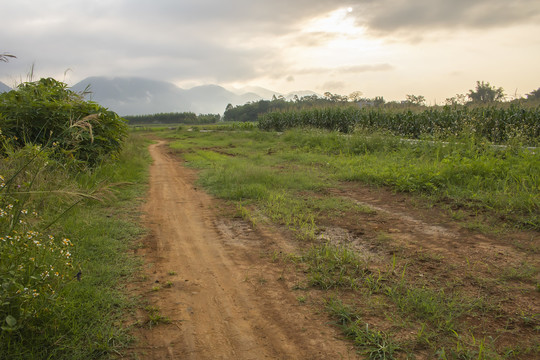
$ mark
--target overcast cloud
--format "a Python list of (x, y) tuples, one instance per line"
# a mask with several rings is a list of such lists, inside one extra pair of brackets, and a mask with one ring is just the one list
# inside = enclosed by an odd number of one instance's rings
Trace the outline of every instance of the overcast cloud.
[(86, 0), (18, 0), (0, 3), (2, 18), (0, 51), (16, 55), (8, 64), (0, 63), (0, 80), (10, 85), (25, 78), (33, 62), (38, 76), (52, 76), (63, 80), (65, 70), (70, 69), (65, 81), (72, 84), (89, 76), (137, 76), (170, 81), (182, 87), (213, 83), (225, 86), (262, 86), (281, 92), (309, 89), (320, 92), (328, 91), (345, 94), (358, 89), (370, 97), (381, 95), (388, 99), (405, 98), (405, 94), (423, 94), (429, 99), (449, 97), (472, 88), (477, 80), (484, 80), (522, 94), (540, 87), (540, 77), (537, 62), (540, 57), (540, 2), (536, 0), (354, 0), (350, 1), (322, 0), (230, 0)]

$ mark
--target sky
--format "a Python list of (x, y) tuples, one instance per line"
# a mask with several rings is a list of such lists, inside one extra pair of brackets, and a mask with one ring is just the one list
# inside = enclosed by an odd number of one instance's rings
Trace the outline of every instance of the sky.
[(0, 34), (0, 52), (17, 56), (6, 63), (0, 62), (0, 81), (12, 86), (26, 80), (33, 65), (35, 78), (52, 77), (72, 85), (89, 76), (134, 76), (171, 82), (183, 88), (206, 84), (218, 84), (229, 89), (258, 86), (282, 93), (303, 90), (344, 95), (360, 90), (365, 97), (383, 96), (387, 100), (404, 100), (408, 94), (423, 95), (429, 104), (443, 103), (445, 99), (474, 89), (478, 80), (504, 89), (509, 98), (522, 96), (540, 87), (540, 0), (357, 0), (146, 0), (0, 0), (2, 27)]

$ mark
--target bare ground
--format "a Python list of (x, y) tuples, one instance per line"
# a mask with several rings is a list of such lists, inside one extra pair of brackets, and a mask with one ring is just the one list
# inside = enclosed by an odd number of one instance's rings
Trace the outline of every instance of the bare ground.
[[(162, 315), (170, 318), (170, 323), (160, 323), (152, 327), (147, 313), (140, 312), (138, 322), (145, 325), (136, 328), (137, 344), (132, 350), (138, 359), (350, 359), (358, 357), (351, 344), (344, 340), (325, 314), (318, 313), (320, 294), (290, 290), (302, 280), (286, 262), (272, 262), (272, 254), (296, 253), (302, 246), (290, 234), (268, 226), (253, 227), (242, 220), (223, 215), (224, 204), (193, 186), (197, 174), (168, 154), (167, 147), (160, 143), (150, 147), (154, 163), (151, 169), (150, 191), (145, 220), (151, 231), (142, 250), (148, 265), (145, 277), (136, 290)], [(321, 214), (319, 221), (321, 225), (320, 239), (354, 246), (369, 262), (370, 266), (383, 268), (397, 258), (401, 265), (406, 264), (407, 275), (421, 286), (442, 286), (469, 297), (489, 300), (490, 305), (484, 317), (465, 319), (481, 335), (496, 336), (498, 350), (516, 345), (538, 347), (537, 332), (540, 309), (540, 294), (536, 288), (540, 281), (538, 272), (527, 272), (540, 266), (538, 232), (508, 231), (487, 235), (467, 228), (467, 224), (478, 222), (470, 213), (454, 209), (455, 216), (451, 217), (448, 210), (427, 206), (415, 198), (357, 184), (345, 184), (339, 189), (332, 189), (323, 195), (345, 197), (373, 209), (371, 213), (336, 216)], [(383, 314), (368, 312), (365, 319), (380, 328), (387, 329), (389, 325)], [(417, 359), (427, 358), (419, 348)], [(417, 329), (410, 329), (404, 337), (412, 336)], [(491, 333), (491, 329), (505, 329), (500, 332)], [(300, 296), (313, 301), (299, 301)]]
[(139, 314), (139, 321), (147, 324), (135, 329), (139, 341), (132, 351), (139, 359), (300, 359), (356, 358), (354, 351), (349, 343), (339, 339), (337, 330), (327, 324), (328, 320), (324, 315), (317, 315), (306, 306), (302, 306), (284, 282), (280, 280), (280, 270), (272, 264), (267, 254), (268, 250), (288, 246), (286, 240), (276, 233), (268, 233), (261, 229), (254, 231), (245, 222), (218, 218), (216, 214), (217, 201), (193, 186), (194, 172), (184, 167), (168, 153), (162, 142), (149, 147), (154, 162), (151, 168), (149, 199), (145, 208), (146, 216), (145, 221), (151, 230), (141, 251), (149, 265), (146, 278), (138, 284), (139, 291), (159, 314), (170, 318), (170, 323), (159, 322), (153, 327), (144, 314)]

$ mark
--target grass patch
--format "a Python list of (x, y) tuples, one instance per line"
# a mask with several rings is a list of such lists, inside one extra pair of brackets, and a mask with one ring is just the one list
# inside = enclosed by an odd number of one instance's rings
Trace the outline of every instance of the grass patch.
[(309, 285), (321, 288), (325, 290), (336, 288), (340, 288), (357, 289), (361, 284), (364, 277), (370, 273), (364, 262), (359, 259), (357, 254), (353, 251), (344, 247), (339, 247), (328, 244), (318, 246), (314, 246), (309, 249), (303, 257), (303, 261), (309, 264), (307, 275)]
[(400, 351), (400, 347), (387, 333), (372, 328), (369, 324), (362, 321), (361, 316), (354, 308), (345, 304), (340, 300), (332, 297), (327, 300), (326, 309), (336, 321), (336, 323), (342, 330), (347, 338), (351, 339), (359, 350), (370, 359), (385, 359), (392, 360), (397, 358), (393, 355), (397, 355)]

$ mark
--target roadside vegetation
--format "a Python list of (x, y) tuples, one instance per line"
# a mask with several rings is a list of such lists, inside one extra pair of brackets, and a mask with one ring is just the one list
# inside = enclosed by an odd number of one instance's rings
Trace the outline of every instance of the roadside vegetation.
[(148, 142), (139, 137), (127, 137), (127, 126), (117, 115), (67, 89), (65, 84), (49, 78), (22, 84), (15, 90), (0, 95), (0, 359), (93, 359), (116, 353), (131, 340), (123, 321), (126, 313), (135, 305), (135, 300), (127, 298), (122, 287), (139, 265), (129, 254), (134, 238), (143, 231), (138, 225), (137, 198), (144, 191), (149, 159), (144, 149)]
[[(231, 124), (208, 127), (183, 127), (175, 131), (164, 131), (159, 134), (172, 140), (170, 145), (190, 166), (200, 169), (199, 182), (212, 193), (231, 202), (238, 215), (255, 226), (270, 222), (288, 229), (304, 250), (296, 254), (268, 254), (271, 259), (290, 269), (294, 282), (293, 291), (300, 291), (299, 301), (326, 309), (345, 335), (370, 359), (404, 359), (423, 358), (446, 359), (527, 359), (539, 356), (538, 334), (540, 327), (535, 301), (540, 291), (540, 264), (533, 260), (538, 253), (540, 157), (536, 150), (523, 147), (519, 136), (508, 141), (501, 147), (480, 136), (463, 131), (442, 141), (410, 141), (377, 128), (357, 127), (347, 133), (304, 127), (277, 132), (259, 130), (252, 124)], [(477, 234), (512, 239), (530, 239), (507, 244), (523, 257), (505, 260), (514, 265), (501, 270), (495, 270), (500, 263), (468, 259), (458, 259), (422, 248), (422, 238), (415, 244), (400, 244), (392, 232), (377, 230), (385, 217), (380, 211), (347, 195), (356, 186), (385, 189), (410, 195), (411, 202), (420, 208), (431, 208), (460, 226), (472, 238)], [(357, 236), (355, 245), (348, 240), (334, 240), (326, 233), (337, 226)]]

